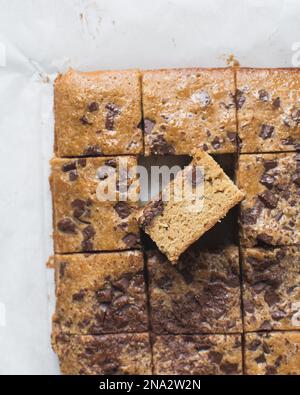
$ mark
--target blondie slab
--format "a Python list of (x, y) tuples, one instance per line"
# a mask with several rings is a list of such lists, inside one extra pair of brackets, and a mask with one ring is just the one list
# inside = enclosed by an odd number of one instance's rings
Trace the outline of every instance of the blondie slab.
[(299, 102), (300, 82), (300, 69), (295, 68), (279, 69), (261, 69), (241, 68), (237, 70), (237, 90), (236, 99), (239, 131), (238, 131), (241, 147), (241, 151), (250, 153), (257, 152), (284, 151), (294, 151), (300, 148), (300, 106)]
[(278, 329), (283, 330), (295, 330), (300, 329), (300, 246), (292, 246), (290, 247), (278, 248), (271, 250), (267, 250), (260, 248), (253, 248), (243, 249), (242, 259), (244, 274), (244, 290), (243, 294), (244, 304), (244, 323), (246, 331)]
[(270, 333), (250, 333), (245, 335), (245, 369), (247, 374), (256, 375), (285, 375), (300, 374), (300, 332), (272, 332)]
[(244, 246), (252, 246), (262, 243), (272, 245), (291, 245), (300, 243), (300, 153), (282, 153), (276, 154), (241, 155), (239, 161), (238, 177), (237, 178), (238, 186), (245, 194), (245, 198), (241, 205), (241, 241)]
[(199, 68), (189, 69), (171, 69), (144, 71), (142, 79), (145, 144), (145, 155), (155, 154), (159, 155), (172, 154), (190, 154), (193, 149), (198, 148), (214, 153), (236, 152), (236, 113), (234, 99), (235, 86), (234, 81), (234, 71), (230, 68), (211, 69)]
[(242, 374), (242, 360), (241, 335), (183, 335), (171, 336), (173, 335), (159, 336), (155, 335), (153, 341), (153, 354), (154, 374), (160, 374), (193, 375), (201, 374), (216, 375)]
[[(137, 205), (133, 198), (126, 201), (115, 201), (120, 197), (119, 193), (123, 191), (123, 183), (127, 181), (129, 190), (137, 181), (133, 171), (137, 163), (135, 157), (128, 157), (102, 158), (56, 159), (51, 160), (52, 174), (50, 180), (53, 199), (53, 225), (54, 231), (53, 235), (55, 252), (60, 253), (103, 250), (119, 250), (139, 247), (139, 236), (138, 225), (135, 217)], [(95, 191), (102, 185), (106, 187), (111, 185), (117, 196), (111, 201), (102, 201)], [(125, 164), (129, 165), (126, 171)]]
[(235, 206), (243, 197), (243, 195), (226, 175), (218, 164), (206, 153), (202, 151), (198, 151), (195, 155), (191, 164), (177, 174), (174, 180), (169, 183), (162, 193), (162, 196), (150, 201), (142, 210), (139, 216), (139, 224), (145, 231), (155, 242), (160, 250), (167, 256), (170, 261), (175, 262), (186, 249), (217, 222), (224, 217), (231, 207)]
[(53, 318), (54, 327), (58, 327), (61, 332), (69, 334), (97, 334), (129, 332), (142, 332), (147, 330), (147, 320), (145, 286), (143, 272), (143, 257), (140, 251), (127, 251), (109, 253), (56, 255), (56, 311)]
[(115, 71), (80, 72), (70, 69), (66, 74), (58, 76), (55, 82), (54, 95), (55, 127), (55, 154), (60, 157), (129, 154), (140, 154), (143, 149), (142, 133), (140, 125), (142, 117), (141, 112), (141, 89), (140, 72), (135, 70)]
[(241, 313), (240, 305), (241, 301), (239, 274), (239, 260), (238, 247), (228, 246), (212, 251), (203, 251), (191, 248), (181, 257), (177, 266), (173, 265), (161, 254), (157, 251), (149, 251), (147, 263), (149, 282), (150, 305), (152, 328), (154, 332), (159, 334), (222, 333), (242, 332)]
[(151, 353), (148, 333), (134, 334), (121, 334), (94, 336), (82, 336), (78, 335), (72, 336), (58, 333), (53, 335), (53, 347), (58, 356), (62, 374), (69, 375), (116, 375), (139, 374), (151, 374)]

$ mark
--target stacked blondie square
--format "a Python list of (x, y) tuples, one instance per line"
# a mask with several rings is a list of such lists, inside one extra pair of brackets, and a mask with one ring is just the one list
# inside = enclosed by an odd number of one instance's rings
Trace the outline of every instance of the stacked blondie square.
[[(55, 84), (55, 157), (51, 162), (52, 172), (50, 181), (53, 199), (53, 234), (55, 255), (56, 309), (53, 319), (53, 347), (58, 355), (62, 374), (300, 374), (300, 152), (300, 80), (300, 69), (264, 69), (230, 68), (210, 69), (192, 68), (145, 71), (132, 70), (83, 73), (71, 70), (57, 78)], [(151, 209), (141, 214), (138, 201), (130, 193), (124, 201), (120, 179), (126, 180), (127, 187), (139, 183), (134, 170), (140, 155), (190, 155), (196, 150), (210, 164), (210, 154), (217, 160), (236, 184), (242, 194), (233, 186), (229, 188), (227, 178), (213, 165), (217, 180), (222, 180), (218, 189), (218, 200), (208, 216), (223, 217), (217, 213), (219, 204), (226, 203), (228, 209), (244, 197), (238, 210), (234, 208), (216, 227), (207, 217), (207, 232), (195, 242), (181, 255), (172, 243), (176, 263), (166, 257), (148, 238), (147, 233), (152, 236), (150, 224), (156, 233), (158, 246), (165, 244), (165, 231), (160, 224), (154, 229), (153, 219), (163, 218), (165, 206), (158, 200), (151, 205)], [(115, 200), (100, 200), (96, 190), (104, 183), (109, 186), (110, 168), (117, 177)], [(170, 209), (163, 226), (177, 228), (186, 244), (185, 235), (194, 233), (195, 225), (191, 217), (183, 233), (179, 215), (174, 219)], [(207, 182), (213, 186), (218, 182), (211, 178)], [(125, 174), (122, 165), (125, 161), (127, 165)]]

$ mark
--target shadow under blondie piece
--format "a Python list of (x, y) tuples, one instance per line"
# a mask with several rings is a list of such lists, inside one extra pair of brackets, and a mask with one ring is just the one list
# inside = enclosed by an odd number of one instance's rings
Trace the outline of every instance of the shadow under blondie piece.
[(153, 341), (153, 356), (154, 374), (163, 375), (173, 374), (180, 375), (237, 375), (242, 374), (242, 358), (241, 335), (180, 335), (174, 336), (170, 335), (162, 336), (155, 335)]
[[(140, 239), (138, 226), (135, 216), (138, 206), (134, 197), (130, 198), (130, 188), (134, 188), (137, 181), (134, 170), (137, 163), (135, 157), (124, 157), (105, 158), (53, 159), (51, 163), (52, 171), (50, 182), (52, 191), (53, 211), (53, 229), (54, 249), (56, 253), (62, 253), (92, 251), (119, 250), (138, 248)], [(100, 188), (104, 190), (109, 186), (114, 194), (111, 200), (101, 200), (102, 195), (96, 193)], [(124, 185), (129, 194), (127, 201), (118, 201), (121, 192), (124, 192)], [(124, 165), (128, 166), (126, 171)]]
[(238, 186), (245, 195), (245, 199), (241, 202), (241, 217), (240, 221), (241, 235), (241, 244), (247, 247), (251, 247), (255, 245), (272, 245), (274, 246), (300, 244), (300, 153), (281, 153), (279, 154), (254, 154), (250, 155), (246, 154), (240, 156), (237, 177), (237, 182)]
[(159, 155), (174, 154), (190, 154), (193, 149), (202, 149), (211, 153), (225, 153), (236, 152), (236, 114), (234, 98), (235, 87), (234, 80), (234, 72), (232, 68), (188, 68), (186, 69), (174, 69), (152, 70), (142, 72), (142, 84), (145, 143), (145, 152), (147, 156), (153, 154)]
[(236, 100), (238, 121), (239, 128), (238, 133), (242, 153), (293, 151), (300, 149), (300, 107), (299, 103), (300, 81), (300, 69), (295, 68), (277, 69), (262, 69), (238, 68), (236, 72), (237, 86)]
[(69, 375), (106, 375), (151, 374), (151, 352), (148, 333), (134, 334), (114, 334), (98, 336), (93, 336), (67, 335), (58, 333), (53, 336), (53, 347), (58, 356), (62, 374)]
[(245, 368), (246, 374), (253, 375), (300, 375), (300, 332), (276, 332), (264, 333), (260, 333), (249, 333), (245, 335)]
[(241, 303), (238, 248), (232, 245), (212, 251), (203, 251), (190, 248), (180, 259), (178, 265), (173, 265), (161, 254), (157, 251), (149, 251), (147, 263), (149, 283), (151, 324), (154, 333), (163, 334), (218, 333), (224, 333), (242, 332), (241, 311), (240, 305)]
[(227, 212), (243, 198), (243, 194), (238, 189), (211, 156), (202, 151), (199, 151), (195, 153), (191, 164), (177, 174), (174, 180), (169, 183), (163, 191), (161, 197), (152, 200), (141, 210), (138, 220), (141, 227), (155, 242), (160, 250), (165, 254), (171, 262), (176, 262), (181, 254), (194, 242), (221, 219), (225, 216)]
[(244, 306), (244, 323), (246, 331), (265, 330), (297, 330), (300, 326), (300, 246), (291, 246), (267, 250), (260, 248), (253, 248), (243, 249), (242, 257), (244, 276), (244, 290), (243, 294)]
[(70, 69), (67, 73), (56, 78), (54, 89), (55, 135), (55, 152), (58, 157), (115, 155), (122, 154), (140, 154), (143, 150), (143, 140), (141, 126), (142, 115), (141, 110), (141, 89), (140, 72), (136, 70), (113, 71), (79, 72)]
[(96, 334), (136, 332), (142, 332), (147, 331), (148, 327), (145, 286), (143, 271), (143, 254), (137, 251), (90, 254), (55, 255), (56, 285), (56, 309), (53, 319), (53, 329), (66, 334)]

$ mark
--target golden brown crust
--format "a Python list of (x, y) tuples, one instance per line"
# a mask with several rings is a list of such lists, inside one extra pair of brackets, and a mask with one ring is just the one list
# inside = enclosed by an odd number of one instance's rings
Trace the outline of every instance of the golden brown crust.
[(54, 91), (55, 133), (55, 151), (57, 156), (62, 157), (77, 156), (131, 154), (140, 154), (143, 149), (142, 132), (140, 127), (141, 119), (141, 97), (140, 72), (136, 70), (114, 71), (78, 72), (71, 69), (65, 74), (58, 76), (55, 82)]

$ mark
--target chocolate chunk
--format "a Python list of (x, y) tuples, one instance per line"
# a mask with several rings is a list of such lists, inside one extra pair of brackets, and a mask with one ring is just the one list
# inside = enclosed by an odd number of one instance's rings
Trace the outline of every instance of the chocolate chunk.
[(205, 107), (209, 105), (211, 102), (211, 98), (208, 92), (203, 90), (197, 93), (197, 100), (198, 100), (201, 107)]
[(237, 374), (238, 370), (238, 364), (234, 363), (225, 362), (221, 364), (220, 368), (224, 373), (229, 375), (230, 374)]
[(272, 175), (266, 174), (265, 174), (261, 177), (260, 182), (260, 183), (266, 186), (267, 188), (271, 189), (275, 181), (275, 179)]
[(267, 91), (263, 89), (262, 89), (258, 91), (259, 96), (259, 100), (264, 101), (262, 102), (267, 102), (269, 99), (269, 95)]
[(257, 204), (252, 208), (248, 208), (242, 211), (241, 216), (242, 221), (244, 224), (255, 225), (261, 213), (262, 209), (262, 208), (261, 204)]
[(281, 102), (280, 97), (278, 97), (274, 99), (272, 104), (275, 109), (276, 109), (280, 108), (281, 104)]
[(126, 295), (122, 295), (124, 296), (121, 296), (114, 300), (113, 305), (114, 303), (114, 307), (117, 307), (115, 308), (120, 309), (127, 305), (129, 303), (129, 299)]
[(94, 237), (96, 233), (94, 227), (91, 225), (89, 225), (85, 227), (82, 231), (82, 233), (84, 240), (85, 241), (89, 240)]
[(62, 171), (64, 172), (68, 172), (72, 170), (76, 170), (76, 162), (74, 161), (69, 161), (71, 162), (64, 163), (61, 168)]
[(259, 364), (264, 363), (266, 363), (266, 360), (264, 354), (259, 355), (256, 359), (255, 357), (255, 361)]
[(57, 224), (58, 229), (62, 232), (65, 233), (72, 234), (76, 233), (76, 227), (73, 221), (69, 218), (62, 218)]
[(83, 240), (81, 243), (82, 251), (91, 251), (93, 248), (93, 242), (90, 240)]
[(80, 199), (75, 199), (75, 200), (71, 202), (71, 207), (73, 208), (84, 209), (86, 205), (86, 202), (84, 200)]
[(70, 181), (74, 181), (78, 179), (78, 174), (77, 170), (73, 170), (69, 172), (69, 179)]
[(221, 148), (222, 142), (221, 140), (217, 135), (211, 143), (212, 147), (216, 150)]
[(265, 342), (263, 342), (263, 350), (265, 354), (270, 354), (271, 350), (270, 352), (270, 348), (269, 345)]
[(110, 303), (112, 300), (112, 290), (110, 289), (101, 289), (96, 291), (96, 298), (99, 303)]
[(114, 121), (116, 116), (120, 114), (120, 110), (118, 106), (117, 106), (113, 103), (108, 103), (105, 107), (108, 111), (106, 115), (105, 126), (106, 129), (109, 130), (114, 130)]
[(99, 110), (99, 103), (98, 103), (94, 101), (94, 102), (89, 103), (88, 106), (88, 111), (90, 112), (94, 112)]
[(159, 215), (163, 212), (164, 208), (164, 202), (160, 199), (152, 202), (144, 208), (143, 214), (141, 218), (140, 219), (140, 226), (144, 229), (152, 223), (153, 218)]
[(268, 331), (272, 329), (272, 326), (269, 320), (265, 320), (265, 322), (264, 320), (260, 327), (261, 330), (268, 330)]
[(235, 143), (237, 139), (237, 133), (233, 132), (227, 132), (227, 136), (230, 141), (230, 142)]
[(98, 145), (93, 145), (95, 146), (86, 146), (84, 150), (84, 155), (89, 156), (98, 156), (102, 154), (102, 152)]
[(202, 148), (204, 151), (208, 151), (209, 147), (208, 148), (207, 144), (204, 143), (202, 146)]
[(299, 186), (300, 186), (300, 174), (297, 174), (292, 177), (292, 182)]
[(268, 245), (272, 245), (273, 238), (271, 237), (273, 236), (268, 235), (265, 233), (262, 233), (258, 234), (256, 238), (258, 242), (261, 242)]
[(175, 153), (175, 150), (173, 146), (165, 140), (165, 139), (162, 135), (158, 135), (152, 140), (151, 147), (151, 153), (157, 155), (170, 155)]
[(291, 116), (294, 122), (295, 120), (296, 124), (299, 124), (300, 122), (300, 109), (295, 109), (294, 111), (293, 109)]
[(80, 118), (80, 122), (84, 125), (92, 125), (92, 122), (90, 122), (86, 115), (84, 115)]
[(169, 276), (165, 275), (163, 275), (163, 276), (156, 280), (156, 285), (157, 287), (167, 291), (168, 290), (172, 288), (172, 280)]
[(259, 339), (255, 339), (248, 345), (248, 349), (251, 351), (256, 351), (261, 344), (261, 341)]
[(108, 159), (110, 160), (106, 160), (105, 163), (106, 166), (111, 166), (109, 167), (115, 168), (117, 167), (117, 163), (116, 159)]
[(123, 242), (125, 243), (128, 248), (138, 248), (139, 246), (140, 240), (138, 235), (131, 233), (128, 234), (122, 238)]
[(282, 354), (281, 356), (280, 354), (276, 359), (275, 363), (275, 367), (277, 368), (281, 365), (283, 358)]
[(254, 305), (251, 301), (247, 300), (244, 300), (244, 310), (247, 312), (252, 314), (253, 312), (254, 314), (255, 307), (254, 309)]
[(119, 114), (121, 113), (119, 112), (121, 112), (119, 107), (113, 103), (107, 103), (105, 107), (105, 108), (115, 116)]
[(280, 311), (274, 311), (276, 312), (272, 312), (271, 316), (273, 320), (278, 321), (279, 321), (287, 316), (286, 315), (284, 312)]
[(218, 365), (221, 363), (223, 356), (223, 354), (219, 352), (214, 351), (210, 351), (208, 354), (208, 358), (210, 362)]
[(265, 292), (264, 299), (269, 306), (270, 307), (279, 302), (280, 300), (280, 299), (276, 292), (275, 292), (271, 289), (269, 289)]
[(145, 118), (144, 121), (144, 130), (145, 134), (150, 134), (153, 129), (155, 125), (155, 121), (153, 121), (147, 118)]
[(238, 89), (237, 89), (235, 94), (235, 98), (237, 109), (241, 109), (243, 106), (246, 100), (246, 97), (244, 96), (244, 92)]
[(126, 218), (131, 214), (132, 210), (128, 203), (121, 201), (114, 205), (114, 208), (117, 213), (121, 219), (125, 219)]
[(60, 278), (63, 278), (65, 276), (66, 266), (67, 266), (67, 262), (60, 262), (59, 265), (59, 274)]
[(75, 301), (81, 301), (83, 300), (85, 295), (85, 291), (84, 290), (80, 290), (79, 292), (72, 295), (72, 300)]
[(266, 375), (276, 375), (277, 373), (277, 369), (273, 366), (267, 366), (266, 369)]
[(264, 123), (261, 127), (260, 133), (259, 136), (264, 139), (267, 139), (271, 137), (274, 131), (274, 126), (269, 125), (265, 124)]
[(279, 198), (273, 193), (270, 191), (266, 191), (258, 195), (259, 199), (263, 202), (266, 207), (272, 209), (276, 208), (278, 203)]
[(126, 292), (128, 288), (129, 284), (129, 283), (128, 279), (124, 277), (124, 278), (119, 279), (115, 281), (112, 283), (113, 287), (123, 292)]
[(85, 167), (86, 165), (86, 159), (84, 158), (79, 158), (77, 161), (78, 165), (81, 167)]

